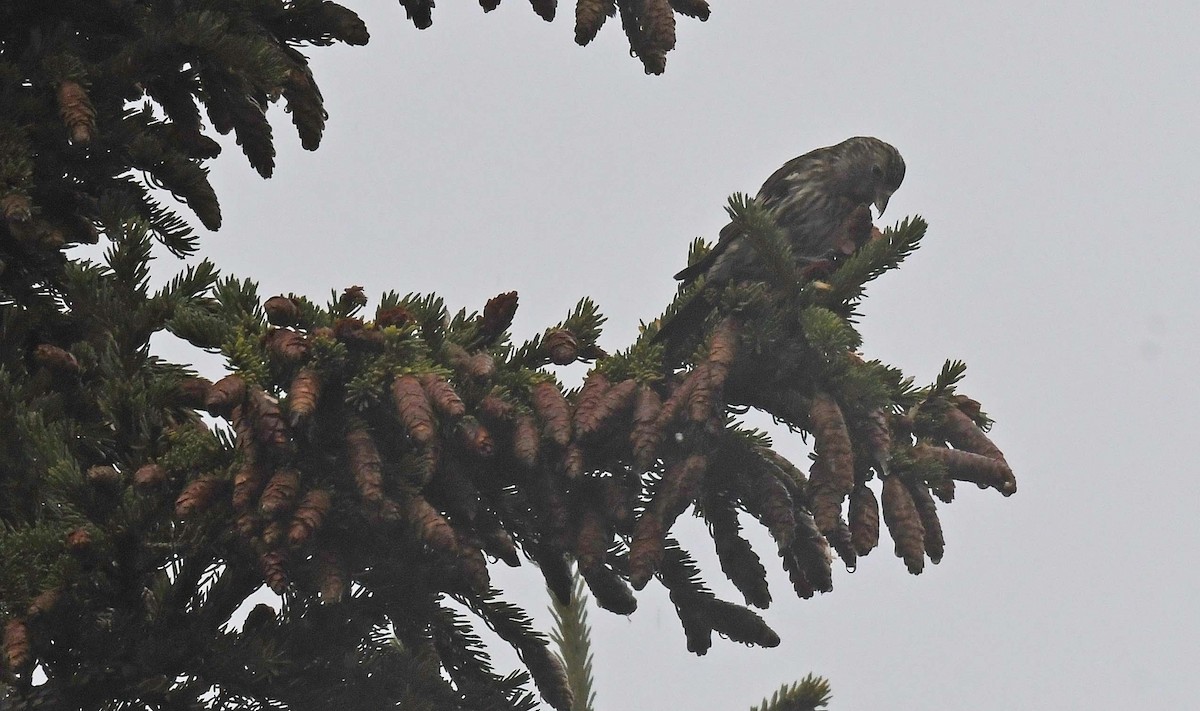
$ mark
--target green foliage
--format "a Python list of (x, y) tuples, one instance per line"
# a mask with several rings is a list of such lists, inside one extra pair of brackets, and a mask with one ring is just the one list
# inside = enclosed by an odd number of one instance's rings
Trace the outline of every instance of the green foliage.
[(558, 647), (558, 656), (566, 670), (568, 682), (573, 694), (572, 711), (595, 711), (595, 698), (593, 670), (593, 656), (587, 610), (588, 598), (583, 578), (576, 571), (573, 575), (571, 600), (565, 604), (550, 591), (551, 609), (555, 627), (550, 634), (550, 639)]
[(822, 367), (826, 369), (840, 370), (847, 361), (844, 354), (857, 350), (862, 344), (861, 337), (847, 321), (829, 309), (819, 306), (811, 306), (800, 312), (799, 318), (800, 324), (810, 345), (819, 359)]
[(754, 199), (742, 193), (735, 193), (729, 200), (726, 210), (730, 220), (730, 229), (734, 235), (742, 235), (750, 241), (761, 263), (768, 265), (768, 282), (777, 289), (787, 289), (798, 283), (799, 275), (789, 242), (783, 231)]
[[(679, 298), (707, 297), (681, 360), (654, 340), (655, 322), (627, 349), (608, 357), (597, 344), (605, 320), (592, 300), (582, 298), (563, 320), (519, 346), (509, 332), (516, 294), (500, 295), (479, 311), (451, 311), (438, 295), (386, 293), (371, 319), (361, 287), (334, 292), (324, 307), (296, 294), (263, 302), (255, 281), (224, 276), (207, 260), (186, 268), (154, 293), (149, 286), (157, 244), (176, 256), (193, 254), (200, 242), (185, 220), (160, 201), (165, 190), (214, 230), (222, 219), (206, 165), (221, 149), (206, 130), (234, 134), (250, 165), (265, 178), (275, 167), (269, 104), (283, 100), (305, 148), (317, 148), (327, 115), (300, 45), (366, 42), (367, 30), (353, 12), (325, 0), (120, 0), (104, 3), (68, 0), (52, 4), (0, 3), (0, 418), (0, 615), (30, 638), (27, 654), (19, 634), (5, 641), (0, 705), (7, 709), (52, 708), (533, 709), (529, 682), (559, 711), (592, 705), (584, 584), (601, 607), (627, 614), (637, 606), (632, 589), (656, 580), (667, 588), (691, 650), (706, 653), (714, 632), (738, 642), (774, 647), (780, 640), (756, 612), (715, 597), (694, 560), (669, 535), (673, 521), (692, 505), (710, 523), (723, 570), (753, 606), (770, 603), (763, 561), (739, 532), (743, 511), (767, 528), (798, 596), (831, 590), (830, 545), (851, 565), (837, 527), (845, 491), (878, 476), (899, 476), (936, 524), (928, 487), (969, 480), (1012, 493), (1010, 469), (981, 431), (989, 421), (957, 388), (963, 365), (949, 362), (936, 383), (920, 390), (898, 370), (856, 354), (862, 342), (851, 321), (866, 282), (899, 265), (925, 233), (920, 218), (897, 225), (817, 282), (795, 267), (787, 241), (757, 203), (739, 194), (729, 200), (732, 226), (775, 266), (763, 283), (734, 284), (709, 295), (700, 279)], [(522, 554), (535, 563), (557, 598), (575, 602), (557, 611), (559, 659), (527, 615), (490, 586), (488, 557), (519, 566)], [(616, 7), (633, 49), (651, 71), (660, 71), (673, 37), (673, 15), (621, 1)], [(771, 440), (738, 420), (750, 407), (764, 411), (816, 439), (817, 463), (806, 473), (771, 450)], [(163, 330), (225, 357), (232, 374), (215, 385), (151, 354), (150, 339)], [(514, 648), (528, 672), (497, 672), (474, 626), (481, 622)], [(817, 707), (828, 689), (810, 679), (779, 692), (770, 708)], [(596, 361), (587, 387), (564, 393), (549, 365)], [(260, 605), (237, 630), (232, 616), (264, 583), (281, 597), (279, 613)], [(65, 248), (107, 239), (101, 260), (69, 259)], [(434, 4), (402, 2), (419, 25)], [(707, 16), (704, 3), (687, 3), (690, 15)], [(47, 679), (36, 688), (28, 659)]]
[(825, 679), (809, 674), (802, 680), (782, 687), (760, 705), (752, 707), (751, 711), (815, 711), (826, 708), (831, 696), (830, 686)]
[(822, 284), (820, 289), (813, 283), (807, 287), (819, 303), (838, 304), (848, 304), (852, 308), (862, 297), (866, 284), (891, 270), (898, 268), (904, 260), (918, 248), (927, 230), (927, 223), (919, 215), (906, 219), (884, 230), (882, 238), (872, 239), (844, 261)]

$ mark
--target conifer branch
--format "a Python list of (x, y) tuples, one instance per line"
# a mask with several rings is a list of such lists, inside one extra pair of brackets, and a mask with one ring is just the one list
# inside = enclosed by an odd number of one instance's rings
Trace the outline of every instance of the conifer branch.
[(558, 647), (558, 656), (564, 667), (573, 696), (571, 711), (595, 711), (595, 698), (593, 670), (593, 657), (590, 628), (587, 613), (588, 598), (583, 578), (577, 570), (573, 575), (572, 594), (569, 603), (565, 604), (551, 593), (551, 611), (555, 625), (550, 634), (550, 639)]
[(832, 697), (830, 686), (825, 679), (809, 674), (802, 680), (789, 685), (785, 684), (770, 697), (763, 700), (762, 704), (752, 707), (750, 711), (817, 711), (826, 707)]
[[(77, 2), (49, 3), (28, 12), (0, 9), (0, 418), (0, 601), (7, 708), (212, 707), (531, 709), (530, 680), (554, 708), (588, 707), (593, 699), (583, 588), (606, 610), (629, 615), (638, 607), (633, 590), (656, 578), (668, 588), (691, 650), (704, 654), (715, 631), (735, 641), (772, 647), (780, 640), (754, 611), (715, 598), (673, 536), (673, 523), (691, 507), (708, 521), (723, 571), (752, 606), (770, 603), (764, 559), (739, 532), (742, 510), (763, 524), (798, 597), (832, 590), (831, 549), (850, 567), (878, 543), (880, 517), (913, 573), (946, 552), (936, 499), (949, 503), (957, 480), (1012, 494), (1017, 483), (978, 403), (958, 391), (964, 365), (951, 360), (932, 385), (920, 389), (897, 369), (859, 355), (863, 342), (852, 322), (866, 283), (899, 265), (918, 245), (926, 224), (916, 217), (875, 236), (821, 279), (792, 261), (791, 246), (756, 199), (730, 199), (731, 226), (774, 266), (756, 282), (685, 288), (667, 314), (695, 317), (677, 353), (655, 340), (661, 320), (630, 347), (609, 357), (599, 345), (604, 316), (585, 297), (560, 321), (518, 346), (509, 330), (519, 301), (513, 291), (456, 313), (436, 294), (386, 293), (374, 306), (361, 286), (342, 289), (325, 306), (293, 293), (262, 299), (254, 280), (220, 276), (215, 265), (201, 261), (151, 293), (153, 243), (183, 257), (200, 246), (192, 227), (151, 192), (166, 188), (212, 230), (223, 218), (205, 163), (221, 150), (206, 128), (234, 134), (250, 166), (265, 177), (275, 169), (271, 103), (284, 99), (304, 149), (317, 148), (327, 119), (322, 96), (301, 47), (369, 39), (358, 15), (328, 0), (150, 3), (131, 0), (96, 9)], [(647, 71), (660, 72), (675, 41), (675, 13), (706, 19), (703, 0), (577, 0), (576, 39), (585, 43), (615, 17)], [(526, 615), (490, 588), (489, 556), (517, 565), (532, 559), (560, 606), (557, 658)], [(152, 335), (165, 330), (225, 356), (230, 372), (213, 383), (150, 354)], [(786, 460), (738, 419), (753, 407), (814, 438), (817, 458), (806, 470)], [(475, 631), (480, 621), (514, 647), (528, 672), (496, 673)], [(828, 689), (809, 679), (777, 694), (770, 708), (823, 704)], [(263, 585), (280, 598), (280, 608), (257, 606), (239, 630), (230, 617)], [(580, 389), (565, 390), (547, 366), (593, 362)], [(110, 245), (100, 263), (69, 259), (68, 245), (96, 243), (103, 235)], [(418, 27), (432, 21), (433, 1), (401, 3)], [(557, 4), (538, 1), (532, 9), (549, 20)], [(446, 606), (450, 599), (467, 606), (477, 621)], [(40, 667), (48, 681), (34, 688), (31, 673)], [(709, 247), (698, 239), (690, 259), (700, 259)]]

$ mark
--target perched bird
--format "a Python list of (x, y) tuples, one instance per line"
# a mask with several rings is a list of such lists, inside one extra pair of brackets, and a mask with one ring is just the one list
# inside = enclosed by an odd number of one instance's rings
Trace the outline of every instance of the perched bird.
[[(904, 180), (905, 164), (898, 151), (889, 144), (873, 137), (854, 137), (833, 146), (817, 149), (788, 161), (765, 181), (755, 199), (786, 233), (794, 258), (804, 263), (833, 258), (845, 251), (839, 243), (844, 222), (860, 207), (874, 204), (881, 216), (892, 194)], [(766, 269), (750, 243), (731, 224), (722, 229), (718, 243), (702, 260), (677, 273), (674, 277), (687, 283), (704, 274), (710, 284), (761, 279)]]
[[(784, 232), (789, 242), (793, 258), (801, 265), (828, 263), (854, 250), (856, 246), (847, 236), (848, 225), (860, 214), (870, 226), (870, 204), (882, 215), (893, 192), (900, 186), (905, 174), (905, 164), (897, 149), (874, 137), (854, 137), (832, 146), (817, 149), (788, 161), (764, 182), (755, 200)], [(721, 229), (719, 241), (705, 257), (674, 276), (687, 284), (704, 275), (709, 287), (722, 287), (732, 282), (767, 280), (769, 265), (734, 223)], [(670, 342), (699, 326), (711, 308), (703, 292), (698, 294), (662, 327), (655, 340)]]

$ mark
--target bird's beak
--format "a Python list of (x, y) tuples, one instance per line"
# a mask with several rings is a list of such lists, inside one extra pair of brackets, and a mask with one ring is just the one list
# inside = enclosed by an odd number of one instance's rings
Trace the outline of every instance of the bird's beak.
[(881, 217), (884, 213), (892, 193), (882, 189), (880, 189), (876, 194), (874, 202), (874, 206), (877, 208), (878, 214)]

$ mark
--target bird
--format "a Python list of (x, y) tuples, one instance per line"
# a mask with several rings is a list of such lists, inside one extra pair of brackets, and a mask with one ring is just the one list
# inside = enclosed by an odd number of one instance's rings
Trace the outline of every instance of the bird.
[[(898, 149), (878, 138), (858, 136), (834, 145), (816, 149), (788, 161), (766, 179), (754, 200), (785, 234), (794, 260), (802, 267), (829, 265), (855, 249), (857, 245), (847, 238), (847, 227), (858, 214), (870, 223), (870, 204), (882, 215), (892, 195), (903, 181), (906, 167)], [(731, 283), (767, 280), (770, 270), (764, 256), (757, 254), (753, 242), (732, 222), (721, 229), (717, 244), (700, 260), (677, 273), (674, 278), (687, 285), (704, 276), (705, 287), (663, 324), (653, 340), (672, 342), (699, 326), (712, 308), (706, 295)]]
[[(861, 206), (873, 204), (882, 216), (892, 195), (902, 182), (905, 174), (905, 164), (899, 152), (889, 144), (874, 137), (854, 137), (835, 145), (817, 149), (788, 161), (767, 178), (754, 199), (786, 234), (794, 258), (804, 263), (835, 257), (839, 251), (842, 224)], [(703, 274), (711, 285), (750, 280), (765, 273), (752, 245), (731, 223), (722, 229), (718, 243), (703, 259), (676, 274), (676, 280), (690, 283)]]

